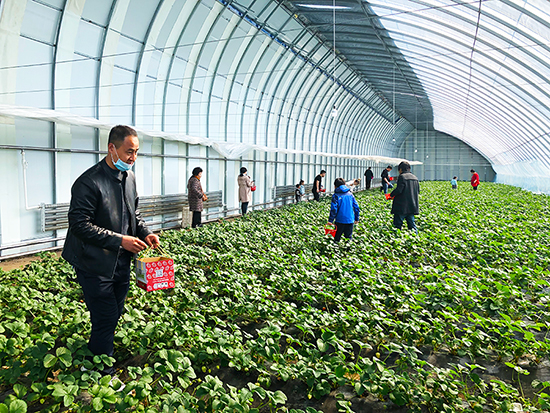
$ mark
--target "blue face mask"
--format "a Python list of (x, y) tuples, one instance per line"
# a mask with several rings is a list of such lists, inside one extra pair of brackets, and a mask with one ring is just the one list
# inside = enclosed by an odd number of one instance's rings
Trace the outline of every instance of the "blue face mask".
[(127, 171), (131, 169), (132, 165), (124, 162), (119, 158), (116, 162), (114, 160), (112, 154), (111, 155), (111, 159), (115, 167), (119, 170), (123, 172)]

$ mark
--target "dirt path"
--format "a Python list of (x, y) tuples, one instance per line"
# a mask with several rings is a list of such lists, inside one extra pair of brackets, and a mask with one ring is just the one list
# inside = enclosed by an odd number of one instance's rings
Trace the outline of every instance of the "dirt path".
[[(9, 271), (14, 269), (18, 269), (23, 267), (29, 263), (41, 259), (35, 254), (27, 256), (9, 259), (3, 260), (5, 261), (0, 261), (0, 269), (4, 271)], [(57, 251), (52, 251), (60, 257), (61, 250)]]

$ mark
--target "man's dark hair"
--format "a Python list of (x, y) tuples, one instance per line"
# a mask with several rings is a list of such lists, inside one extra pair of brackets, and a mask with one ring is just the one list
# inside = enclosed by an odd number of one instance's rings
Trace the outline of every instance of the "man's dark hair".
[(195, 167), (192, 172), (193, 177), (194, 176), (196, 176), (200, 173), (203, 172), (203, 169), (200, 167)]
[(367, 169), (371, 170), (369, 169), (371, 169), (370, 165)]
[(411, 169), (411, 165), (406, 161), (402, 161), (398, 166), (398, 170), (399, 170), (404, 173), (407, 172), (409, 172)]
[(113, 143), (117, 149), (121, 146), (127, 136), (138, 136), (136, 130), (128, 126), (124, 125), (117, 125), (110, 130), (109, 135), (108, 143)]
[(320, 173), (321, 174), (326, 173), (326, 171), (325, 170), (321, 170)]
[(471, 173), (475, 173), (475, 170), (473, 169), (470, 170)]
[(299, 188), (300, 186), (300, 184), (296, 184), (296, 188)]
[(337, 178), (334, 182), (334, 186), (337, 187), (341, 187), (339, 186), (345, 185), (345, 181), (341, 178)]

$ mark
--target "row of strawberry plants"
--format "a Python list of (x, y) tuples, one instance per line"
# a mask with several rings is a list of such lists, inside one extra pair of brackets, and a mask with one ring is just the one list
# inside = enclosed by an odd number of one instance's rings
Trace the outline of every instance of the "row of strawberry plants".
[(548, 382), (544, 380), (550, 342), (547, 338), (550, 253), (549, 198), (501, 185), (484, 185), (484, 191), (450, 191), (441, 183), (422, 183), (419, 235), (392, 230), (388, 203), (376, 192), (357, 194), (363, 216), (354, 233), (354, 241), (334, 244), (320, 229), (328, 214), (328, 202), (304, 203), (247, 215), (244, 219), (224, 221), (191, 231), (173, 231), (162, 234), (162, 243), (178, 264), (176, 289), (146, 294), (132, 286), (124, 315), (116, 333), (116, 359), (95, 358), (97, 365), (116, 363), (120, 379), (128, 385), (123, 392), (116, 392), (119, 384), (79, 370), (84, 361), (89, 320), (78, 285), (69, 280), (73, 271), (62, 261), (49, 255), (19, 271), (1, 274), (0, 292), (5, 308), (0, 319), (0, 385), (4, 395), (0, 411), (112, 410), (117, 411), (318, 411), (331, 399), (340, 411), (362, 411), (368, 406), (400, 406), (408, 411), (542, 411), (548, 408)]

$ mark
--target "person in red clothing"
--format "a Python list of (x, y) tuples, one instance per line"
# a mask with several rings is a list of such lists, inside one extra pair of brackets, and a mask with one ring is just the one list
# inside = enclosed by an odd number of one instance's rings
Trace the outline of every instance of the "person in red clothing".
[(470, 171), (472, 174), (471, 180), (471, 184), (473, 188), (473, 190), (477, 190), (479, 183), (479, 176), (477, 172), (474, 171), (476, 170), (471, 169)]

